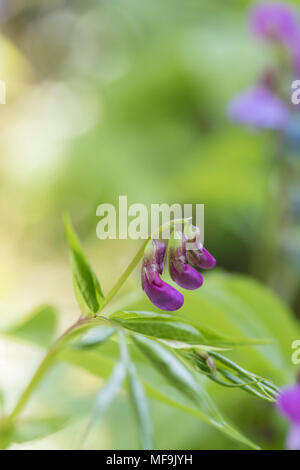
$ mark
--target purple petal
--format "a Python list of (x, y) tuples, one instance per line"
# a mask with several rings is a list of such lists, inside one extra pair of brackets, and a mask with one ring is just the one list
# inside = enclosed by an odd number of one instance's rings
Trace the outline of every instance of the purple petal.
[(287, 417), (290, 422), (294, 424), (300, 425), (300, 384), (283, 389), (281, 392), (277, 401), (277, 407), (280, 413)]
[(153, 282), (150, 284), (146, 275), (144, 281), (144, 289), (151, 302), (160, 309), (168, 311), (172, 311), (177, 310), (182, 307), (184, 302), (184, 298), (182, 294), (171, 286), (163, 281), (157, 273), (154, 277)]
[(272, 91), (265, 87), (261, 86), (260, 87), (249, 90), (233, 99), (228, 108), (228, 116), (233, 121), (249, 125), (256, 128), (275, 129), (281, 129), (285, 124), (289, 115), (287, 107)]
[(300, 450), (300, 425), (292, 425), (288, 435), (286, 445), (288, 450)]
[(189, 251), (188, 254), (189, 262), (198, 269), (211, 269), (215, 267), (216, 263), (216, 260), (203, 246), (202, 251)]
[(181, 270), (176, 269), (176, 266), (171, 261), (170, 266), (170, 274), (172, 278), (177, 284), (183, 288), (187, 289), (192, 290), (199, 288), (203, 283), (203, 277), (198, 271), (188, 264), (183, 265)]
[(250, 27), (252, 32), (256, 35), (268, 40), (278, 40), (284, 43), (290, 43), (299, 32), (299, 25), (296, 13), (293, 8), (282, 3), (262, 3), (254, 6), (250, 14)]
[(166, 250), (166, 246), (165, 244), (161, 242), (157, 242), (156, 256), (156, 260), (158, 268), (158, 272), (161, 274), (162, 274), (164, 267), (164, 259)]

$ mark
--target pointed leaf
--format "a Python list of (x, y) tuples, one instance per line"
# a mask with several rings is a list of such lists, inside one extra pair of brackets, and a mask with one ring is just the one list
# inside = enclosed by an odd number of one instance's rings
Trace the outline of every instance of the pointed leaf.
[(99, 346), (103, 343), (115, 333), (116, 329), (111, 327), (103, 326), (98, 326), (91, 329), (72, 345), (75, 349), (88, 349)]
[(27, 318), (20, 323), (4, 332), (10, 336), (14, 336), (37, 344), (43, 347), (48, 347), (52, 342), (56, 331), (58, 314), (56, 309), (49, 305), (42, 305), (34, 310)]
[(265, 343), (261, 340), (254, 340), (241, 337), (232, 338), (221, 335), (213, 330), (199, 325), (198, 324), (174, 315), (164, 314), (151, 312), (135, 311), (127, 312), (123, 311), (112, 314), (109, 318), (123, 327), (141, 334), (158, 338), (178, 341), (184, 343), (196, 345), (204, 345), (223, 348), (228, 347), (252, 345)]
[(119, 361), (114, 367), (111, 375), (106, 383), (97, 395), (93, 412), (91, 421), (91, 425), (93, 425), (100, 422), (105, 412), (119, 392), (120, 390), (126, 375), (126, 368), (123, 361)]
[(73, 281), (75, 284), (75, 293), (80, 307), (82, 308), (82, 303), (80, 299), (80, 294), (91, 312), (95, 313), (99, 310), (101, 303), (104, 299), (104, 296), (99, 282), (94, 272), (87, 261), (78, 239), (67, 215), (64, 219), (65, 227), (65, 232), (70, 251), (71, 261), (73, 276)]
[(138, 379), (135, 365), (131, 361), (124, 333), (119, 332), (120, 346), (122, 360), (126, 364), (129, 380), (129, 387), (130, 397), (136, 414), (140, 432), (140, 438), (142, 446), (144, 450), (153, 448), (152, 443), (152, 427), (150, 414), (147, 399), (142, 385)]
[(141, 442), (144, 450), (148, 450), (153, 448), (152, 439), (152, 427), (147, 398), (145, 394), (144, 389), (141, 383), (137, 377), (136, 370), (133, 364), (131, 363), (128, 369), (129, 379), (129, 385), (130, 395), (133, 405), (135, 409), (139, 425)]

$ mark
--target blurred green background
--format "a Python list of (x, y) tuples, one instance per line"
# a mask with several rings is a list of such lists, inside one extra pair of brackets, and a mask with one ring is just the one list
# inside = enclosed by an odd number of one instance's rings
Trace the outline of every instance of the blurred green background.
[[(291, 364), (291, 342), (300, 336), (296, 318), (299, 308), (299, 264), (289, 268), (287, 278), (293, 286), (292, 292), (277, 285), (277, 252), (265, 256), (261, 246), (273, 245), (276, 235), (267, 229), (270, 216), (269, 190), (271, 183), (273, 141), (271, 134), (251, 131), (228, 122), (225, 110), (230, 99), (255, 81), (262, 68), (272, 60), (269, 49), (258, 44), (248, 32), (247, 15), (250, 1), (178, 0), (103, 0), (67, 1), (0, 0), (0, 79), (7, 83), (7, 104), (0, 105), (1, 151), (0, 174), (0, 324), (2, 328), (20, 320), (39, 303), (50, 303), (59, 309), (59, 330), (66, 328), (79, 314), (74, 300), (67, 248), (64, 240), (61, 213), (68, 209), (80, 236), (87, 255), (107, 292), (138, 249), (139, 242), (113, 240), (101, 241), (96, 238), (96, 208), (101, 202), (116, 204), (120, 195), (128, 195), (128, 203), (205, 203), (205, 246), (215, 255), (220, 272), (206, 277), (205, 285), (199, 294), (187, 294), (183, 314), (232, 333), (236, 324), (246, 334), (264, 336), (271, 334), (277, 345), (235, 353), (240, 363), (265, 376), (271, 377), (280, 385), (293, 381), (298, 369)], [(28, 412), (67, 415), (70, 422), (66, 428), (52, 435), (14, 448), (71, 448), (99, 384), (99, 379), (89, 372), (61, 364), (46, 378)], [(267, 448), (282, 448), (286, 426), (270, 406), (243, 393), (208, 385), (223, 412), (248, 435)], [(190, 415), (151, 401), (156, 448), (239, 448), (236, 444)], [(10, 409), (43, 354), (41, 350), (23, 342), (2, 340), (5, 361), (2, 365), (0, 388), (4, 391), (6, 409)], [(137, 435), (126, 399), (121, 395), (88, 444), (88, 448), (137, 448)], [(137, 271), (122, 291), (119, 301), (126, 306), (150, 309), (152, 304), (142, 295)], [(254, 277), (283, 296), (286, 307), (269, 293), (257, 293), (255, 281), (223, 275), (222, 270)], [(235, 312), (223, 289), (228, 282), (235, 296)]]

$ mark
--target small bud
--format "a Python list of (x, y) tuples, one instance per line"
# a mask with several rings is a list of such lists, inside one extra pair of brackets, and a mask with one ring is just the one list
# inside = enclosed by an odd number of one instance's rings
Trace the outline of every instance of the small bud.
[(171, 278), (180, 286), (186, 289), (193, 290), (199, 288), (203, 283), (203, 277), (198, 271), (188, 264), (188, 258), (186, 248), (186, 236), (180, 232), (174, 231), (169, 241), (169, 269)]
[(212, 357), (208, 356), (207, 361), (206, 359), (206, 363), (208, 367), (212, 373), (216, 372), (216, 369), (215, 364)]
[(184, 232), (187, 238), (188, 243), (192, 243), (195, 245), (195, 249), (187, 250), (188, 262), (197, 269), (211, 269), (215, 267), (216, 263), (215, 259), (203, 246), (200, 241), (200, 231), (198, 227), (187, 225), (185, 228)]

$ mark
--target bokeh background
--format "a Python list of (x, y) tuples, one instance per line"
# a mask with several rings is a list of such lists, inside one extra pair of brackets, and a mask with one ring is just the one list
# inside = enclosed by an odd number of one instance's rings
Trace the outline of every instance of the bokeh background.
[[(300, 261), (296, 238), (292, 259), (276, 244), (278, 236), (272, 224), (279, 209), (272, 199), (274, 138), (270, 132), (257, 132), (228, 122), (226, 111), (230, 99), (257, 79), (261, 69), (272, 60), (271, 52), (250, 35), (247, 20), (250, 1), (176, 0), (64, 0), (0, 0), (0, 77), (7, 85), (6, 105), (0, 105), (0, 260), (0, 324), (2, 329), (18, 321), (41, 303), (53, 304), (59, 311), (59, 332), (78, 317), (62, 224), (62, 211), (69, 211), (87, 254), (106, 293), (139, 248), (139, 242), (96, 239), (96, 207), (103, 202), (117, 203), (119, 195), (128, 195), (128, 203), (205, 203), (205, 244), (217, 259), (219, 272), (206, 280), (210, 291), (200, 295), (212, 295), (228, 277), (220, 272), (233, 272), (256, 279), (281, 298), (264, 303), (255, 290), (246, 292), (243, 306), (236, 305), (234, 323), (240, 321), (246, 332), (264, 336), (265, 331), (251, 314), (249, 303), (256, 299), (262, 317), (268, 315), (274, 339), (281, 344), (283, 360), (277, 358), (276, 346), (269, 350), (269, 364), (251, 350), (237, 355), (242, 365), (250, 365), (254, 371), (278, 380), (279, 385), (293, 381), (298, 369), (291, 364), (291, 341), (300, 337), (296, 319), (300, 303), (299, 278)], [(61, 409), (70, 419), (68, 426), (49, 436), (24, 444), (15, 444), (14, 448), (71, 448), (89, 406), (102, 381), (89, 372), (62, 364), (49, 375), (31, 403), (28, 412), (57, 414)], [(282, 448), (287, 426), (270, 405), (260, 402), (241, 391), (225, 390), (210, 385), (212, 394), (225, 414), (251, 437), (267, 448)], [(151, 400), (151, 410), (155, 427), (155, 440), (157, 448), (236, 448), (240, 446), (191, 416)], [(3, 339), (1, 345), (5, 359), (2, 363), (0, 385), (5, 399), (4, 408), (9, 411), (43, 354), (42, 350), (22, 341)], [(89, 448), (134, 448), (138, 447), (136, 432), (126, 398), (122, 395), (108, 413), (105, 420), (87, 444)], [(122, 291), (119, 301), (128, 307), (136, 304), (146, 309), (152, 306), (142, 295), (137, 271)], [(219, 327), (221, 319), (213, 311), (202, 309), (188, 300), (184, 313)], [(230, 330), (226, 322), (232, 312), (223, 306), (224, 328)], [(285, 264), (284, 276), (281, 272), (282, 257)]]

